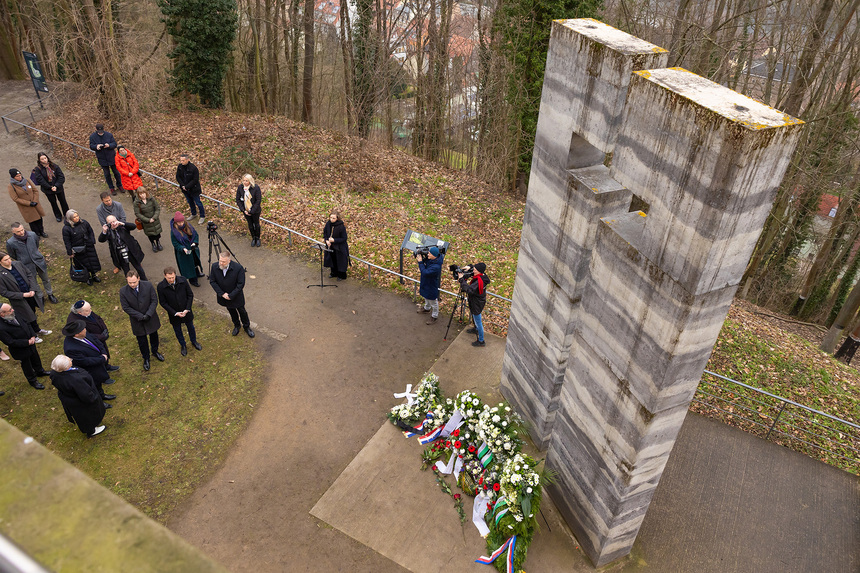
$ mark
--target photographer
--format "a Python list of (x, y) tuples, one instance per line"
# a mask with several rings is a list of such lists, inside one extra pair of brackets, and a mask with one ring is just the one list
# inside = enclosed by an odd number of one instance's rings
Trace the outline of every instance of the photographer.
[(478, 263), (473, 266), (468, 266), (460, 269), (465, 272), (457, 273), (457, 280), (459, 281), (461, 288), (467, 295), (470, 313), (475, 324), (475, 328), (470, 328), (467, 332), (477, 334), (477, 340), (472, 343), (473, 346), (480, 347), (485, 346), (484, 333), (481, 314), (486, 302), (486, 286), (490, 283), (490, 279), (484, 273), (486, 266), (484, 263)]
[(128, 273), (130, 266), (134, 267), (142, 280), (146, 280), (146, 275), (141, 265), (144, 254), (136, 239), (129, 232), (137, 228), (134, 223), (124, 223), (118, 220), (112, 214), (106, 218), (106, 223), (102, 228), (102, 232), (98, 238), (98, 242), (108, 242), (110, 254), (115, 267), (122, 269), (124, 273)]
[(431, 325), (437, 322), (439, 310), (439, 304), (438, 302), (442, 268), (444, 257), (435, 245), (429, 248), (426, 256), (419, 252), (416, 256), (420, 272), (420, 278), (419, 293), (424, 299), (424, 303), (423, 308), (418, 308), (418, 313), (424, 314), (431, 313), (431, 318), (425, 323)]

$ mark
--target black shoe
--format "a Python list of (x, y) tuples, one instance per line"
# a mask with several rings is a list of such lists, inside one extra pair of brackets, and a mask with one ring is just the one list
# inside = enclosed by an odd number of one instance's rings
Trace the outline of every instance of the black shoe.
[(116, 399), (116, 395), (108, 394), (106, 394), (102, 396), (102, 399), (105, 401), (112, 400)]
[(472, 327), (468, 329), (467, 328), (466, 333), (471, 334), (477, 334), (477, 329), (476, 327)]
[(187, 356), (187, 347), (185, 346), (181, 346), (181, 348), (180, 352), (182, 356)]
[(477, 341), (477, 340), (472, 342), (472, 346), (479, 347), (483, 347), (485, 346), (485, 342), (483, 341)]
[(156, 240), (156, 244), (158, 251), (163, 251), (164, 249), (160, 242), (160, 240)]
[(93, 286), (93, 279), (91, 278), (90, 277), (87, 281), (87, 285), (89, 286)]
[(55, 295), (51, 294), (49, 294), (48, 297), (48, 299), (51, 303), (56, 304), (59, 302)]
[(237, 336), (240, 330), (240, 328), (239, 326), (235, 326), (232, 331), (232, 336)]
[(245, 330), (245, 331), (250, 338), (254, 338), (255, 336), (255, 332), (249, 327), (243, 329)]
[(188, 281), (191, 286), (195, 287), (199, 287), (200, 285), (197, 279), (196, 278)]
[(46, 371), (42, 371), (42, 372), (35, 373), (37, 377), (46, 377), (50, 375), (50, 373)]
[(145, 371), (149, 371), (150, 369), (150, 361), (147, 359), (145, 359), (143, 363), (143, 367)]
[(33, 382), (30, 382), (30, 385), (34, 388), (38, 390), (42, 390), (45, 388), (44, 385), (37, 381)]
[(92, 282), (99, 283), (101, 282), (100, 278), (95, 275), (94, 274), (91, 278)]
[(198, 342), (194, 341), (193, 343), (192, 341), (192, 345), (196, 350), (201, 351), (202, 349), (202, 344), (201, 346)]
[(157, 253), (158, 251), (158, 250), (157, 246), (155, 242), (151, 242), (153, 243), (151, 244), (153, 253)]
[(0, 396), (1, 396), (5, 395), (5, 391), (0, 391)]
[(337, 281), (342, 281), (346, 280), (346, 277), (339, 277), (338, 276)]
[(256, 239), (256, 245), (257, 247), (261, 247), (261, 241), (259, 237), (257, 238)]
[(251, 247), (256, 247), (256, 239), (254, 238), (252, 238)]
[(42, 231), (44, 232), (39, 233), (39, 237), (40, 236), (43, 238), (48, 238), (49, 236), (46, 232)]
[(332, 274), (331, 274), (327, 277), (330, 278), (337, 278), (336, 275)]
[(111, 409), (112, 407), (111, 403), (103, 402), (105, 409)]
[(158, 361), (164, 362), (165, 360), (165, 358), (160, 352), (154, 351), (153, 354)]
[(56, 222), (62, 222), (62, 217), (58, 216), (55, 216)]
[(115, 383), (115, 380), (111, 378), (109, 378), (103, 382), (103, 385), (110, 385)]
[(114, 188), (110, 188), (110, 192), (112, 196), (116, 196), (116, 190)]
[(106, 369), (108, 372), (112, 372), (120, 370), (120, 367), (118, 366), (112, 365), (108, 365), (107, 364)]

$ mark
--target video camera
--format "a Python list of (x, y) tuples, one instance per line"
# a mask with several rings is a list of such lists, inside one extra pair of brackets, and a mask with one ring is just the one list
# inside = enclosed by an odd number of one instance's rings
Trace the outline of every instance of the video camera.
[(453, 280), (459, 280), (458, 275), (462, 275), (462, 278), (469, 279), (473, 277), (475, 273), (474, 265), (466, 265), (465, 267), (461, 267), (453, 264), (448, 267), (452, 274)]
[[(424, 258), (427, 258), (430, 252), (430, 248), (434, 245), (423, 245), (415, 247), (412, 253), (414, 259), (420, 255)], [(445, 247), (436, 247), (439, 249), (440, 255), (445, 255)]]
[(213, 221), (208, 221), (207, 224), (207, 230), (210, 234), (213, 233), (218, 230), (218, 224)]

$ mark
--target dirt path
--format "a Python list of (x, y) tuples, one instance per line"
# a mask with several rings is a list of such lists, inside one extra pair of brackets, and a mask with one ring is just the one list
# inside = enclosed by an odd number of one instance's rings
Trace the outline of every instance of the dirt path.
[[(332, 288), (305, 287), (319, 281), (319, 270), (294, 256), (251, 248), (246, 237), (223, 236), (252, 276), (246, 288), (247, 308), (252, 321), (285, 337), (260, 335), (248, 344), (261, 344), (267, 355), (267, 380), (256, 413), (221, 467), (195, 492), (169, 520), (167, 526), (234, 571), (404, 571), (399, 566), (310, 516), (307, 512), (378, 429), (394, 393), (418, 379), (445, 349), (443, 322), (427, 327), (409, 300), (351, 279)], [(100, 173), (82, 174), (68, 170), (66, 190), (70, 205), (92, 221), (104, 186)], [(28, 173), (40, 148), (27, 143), (22, 136), (0, 135), (0, 166)], [(32, 99), (24, 83), (0, 83), (0, 110), (10, 110)], [(163, 266), (174, 263), (170, 250), (145, 256), (144, 267), (152, 277), (160, 277)], [(0, 200), (0, 238), (19, 212), (9, 199)], [(60, 226), (49, 216), (44, 220), (50, 244), (61, 249)], [(208, 303), (214, 301), (214, 294), (204, 285), (198, 295)], [(128, 197), (119, 198), (129, 214), (132, 206)], [(120, 277), (113, 276), (109, 284), (121, 287)], [(58, 293), (63, 308), (72, 302)], [(100, 252), (103, 261), (110, 261), (106, 249)], [(213, 359), (218, 358), (217, 350), (210, 346)], [(172, 335), (164, 334), (165, 341), (173, 342)]]

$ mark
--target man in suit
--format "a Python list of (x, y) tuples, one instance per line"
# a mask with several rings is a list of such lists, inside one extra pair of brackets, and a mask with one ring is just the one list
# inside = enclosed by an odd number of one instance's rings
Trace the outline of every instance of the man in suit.
[[(62, 333), (65, 337), (63, 348), (64, 354), (70, 358), (73, 366), (85, 370), (90, 374), (103, 401), (113, 400), (117, 396), (112, 394), (105, 394), (102, 386), (114, 383), (107, 371), (108, 358), (107, 351), (102, 342), (95, 336), (87, 332), (86, 325), (83, 320), (72, 320), (63, 327)], [(105, 402), (105, 408), (111, 408), (111, 405)]]
[(184, 277), (176, 275), (176, 271), (173, 267), (169, 266), (164, 269), (164, 279), (157, 285), (158, 300), (162, 307), (167, 311), (169, 319), (181, 348), (181, 356), (187, 356), (186, 342), (182, 330), (182, 324), (186, 325), (192, 346), (199, 351), (203, 348), (197, 341), (195, 328), (193, 322), (193, 316), (192, 307), (194, 295), (188, 281)]
[[(145, 371), (150, 370), (150, 350), (157, 360), (164, 362), (164, 356), (158, 352), (159, 341), (158, 332), (160, 321), (157, 313), (158, 301), (156, 290), (150, 282), (141, 279), (135, 270), (129, 270), (126, 276), (128, 285), (122, 287), (119, 292), (122, 309), (129, 315), (132, 331), (136, 337), (144, 361), (143, 366)], [(149, 345), (146, 341), (149, 336)]]
[(0, 339), (8, 348), (12, 358), (21, 362), (21, 368), (29, 384), (38, 391), (44, 389), (44, 385), (38, 381), (38, 377), (50, 375), (43, 368), (36, 346), (36, 333), (26, 321), (20, 321), (16, 319), (15, 312), (10, 304), (5, 303), (0, 306)]
[(238, 335), (241, 326), (250, 337), (254, 338), (255, 334), (250, 325), (250, 321), (245, 308), (245, 301), (243, 291), (245, 283), (245, 271), (243, 267), (232, 260), (229, 252), (224, 251), (219, 254), (218, 262), (212, 265), (209, 276), (209, 282), (216, 294), (218, 304), (227, 308), (234, 326), (232, 336)]

